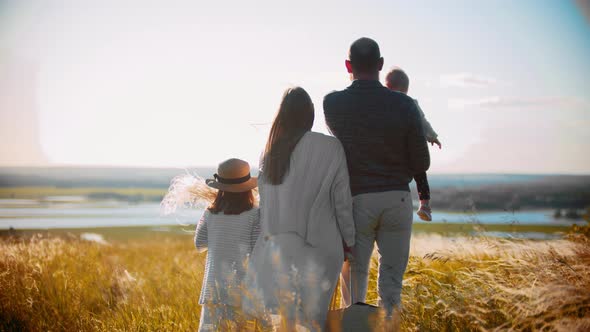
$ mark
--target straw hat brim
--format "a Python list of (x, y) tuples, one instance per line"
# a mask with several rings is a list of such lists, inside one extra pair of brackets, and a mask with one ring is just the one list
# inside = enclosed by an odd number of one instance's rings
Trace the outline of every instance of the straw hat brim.
[(206, 184), (210, 187), (223, 191), (230, 192), (244, 192), (256, 188), (258, 184), (257, 177), (252, 177), (247, 181), (242, 183), (236, 184), (227, 184), (221, 183), (213, 179), (207, 179)]

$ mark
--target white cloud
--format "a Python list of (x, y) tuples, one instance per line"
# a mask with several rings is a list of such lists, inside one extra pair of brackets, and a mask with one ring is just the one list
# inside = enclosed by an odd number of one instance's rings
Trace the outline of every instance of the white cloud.
[(444, 87), (486, 87), (500, 83), (497, 79), (474, 74), (472, 73), (463, 72), (463, 73), (448, 74), (440, 76), (440, 85)]
[(590, 106), (588, 101), (578, 98), (566, 96), (541, 97), (521, 98), (512, 98), (495, 96), (478, 99), (449, 99), (448, 106), (451, 109), (463, 109), (469, 107), (492, 108), (543, 108), (548, 107), (571, 108), (580, 108)]

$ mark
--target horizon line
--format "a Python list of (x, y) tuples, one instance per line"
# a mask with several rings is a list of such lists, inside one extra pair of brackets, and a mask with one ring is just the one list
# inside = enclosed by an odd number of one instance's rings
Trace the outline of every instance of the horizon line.
[[(0, 170), (5, 169), (57, 169), (61, 168), (66, 169), (139, 169), (166, 170), (171, 170), (175, 169), (184, 170), (200, 168), (208, 168), (215, 169), (217, 165), (202, 165), (180, 166), (148, 166), (142, 165), (138, 166), (134, 165), (95, 165), (73, 164), (49, 164), (45, 165), (0, 165)], [(446, 171), (433, 171), (427, 173), (433, 175), (512, 175), (561, 176), (590, 176), (590, 172), (541, 172), (499, 171), (496, 172), (486, 171), (479, 172), (475, 171), (452, 172)], [(252, 165), (256, 172), (257, 172), (258, 165)]]

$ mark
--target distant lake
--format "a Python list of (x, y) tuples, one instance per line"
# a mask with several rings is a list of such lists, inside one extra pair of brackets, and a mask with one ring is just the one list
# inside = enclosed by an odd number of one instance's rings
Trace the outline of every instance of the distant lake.
[[(534, 225), (570, 226), (576, 224), (582, 225), (586, 223), (582, 218), (576, 219), (554, 218), (554, 210), (530, 210), (528, 211), (517, 211), (513, 212), (499, 211), (487, 211), (479, 213), (467, 213), (445, 212), (439, 212), (433, 211), (433, 222), (438, 223), (470, 223), (493, 224), (509, 224)], [(419, 220), (415, 215), (415, 222)]]
[[(35, 200), (17, 199), (0, 199), (0, 229), (7, 229), (11, 227), (18, 229), (84, 228), (89, 227), (140, 226), (195, 224), (200, 217), (202, 210), (184, 210), (173, 216), (161, 216), (159, 203), (144, 203), (134, 204), (117, 201), (86, 201), (72, 197), (62, 200), (57, 197), (47, 201), (39, 202)], [(574, 224), (585, 224), (584, 220), (554, 219), (552, 210), (536, 210), (534, 211), (518, 211), (513, 213), (504, 211), (475, 213), (454, 213), (434, 211), (433, 216), (433, 223), (455, 223), (510, 224), (568, 226)], [(415, 215), (415, 223), (425, 223), (419, 220)]]

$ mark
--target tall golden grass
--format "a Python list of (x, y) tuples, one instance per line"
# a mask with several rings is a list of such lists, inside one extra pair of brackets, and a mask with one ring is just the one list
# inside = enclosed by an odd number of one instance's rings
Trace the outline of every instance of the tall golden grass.
[(157, 237), (152, 239), (106, 245), (83, 241), (76, 238), (35, 236), (27, 240), (20, 239), (2, 240), (0, 248), (0, 330), (9, 331), (179, 331), (197, 330), (199, 315), (198, 297), (204, 264), (203, 256), (192, 249), (190, 238)]
[[(195, 331), (198, 327), (200, 308), (198, 304), (205, 254), (199, 254), (193, 249), (191, 236), (158, 234), (127, 241), (109, 241), (107, 245), (83, 240), (73, 235), (37, 235), (25, 238), (5, 237), (0, 240), (0, 331)], [(590, 331), (590, 241), (582, 235), (570, 239), (539, 242), (531, 241), (515, 241), (485, 238), (448, 238), (432, 235), (424, 235), (413, 238), (411, 256), (404, 283), (402, 329), (410, 331)], [(368, 302), (376, 302), (377, 295), (375, 291), (376, 272), (373, 266)]]

